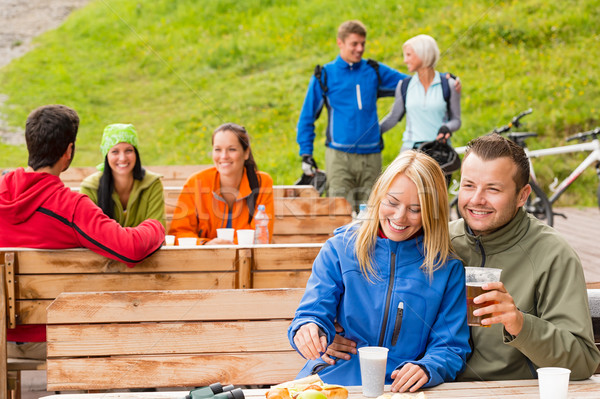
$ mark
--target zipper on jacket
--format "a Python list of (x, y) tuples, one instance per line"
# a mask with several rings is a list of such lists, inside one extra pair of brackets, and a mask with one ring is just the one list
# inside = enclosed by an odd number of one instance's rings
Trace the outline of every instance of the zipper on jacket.
[(486, 260), (486, 256), (484, 248), (482, 243), (480, 239), (478, 238), (476, 238), (476, 243), (480, 250), (482, 256), (481, 267), (485, 267)]
[(395, 346), (397, 342), (401, 328), (402, 324), (403, 312), (404, 304), (401, 300), (398, 305), (395, 323), (394, 330), (392, 337), (392, 346)]
[(388, 320), (389, 314), (389, 309), (391, 300), (392, 290), (394, 282), (395, 276), (395, 258), (396, 256), (394, 252), (391, 252), (391, 265), (390, 278), (388, 286), (384, 317), (380, 334), (379, 345), (377, 346), (383, 346), (386, 328)]
[(356, 92), (358, 108), (360, 110), (362, 110), (362, 106), (361, 93), (360, 86), (358, 83), (356, 86)]

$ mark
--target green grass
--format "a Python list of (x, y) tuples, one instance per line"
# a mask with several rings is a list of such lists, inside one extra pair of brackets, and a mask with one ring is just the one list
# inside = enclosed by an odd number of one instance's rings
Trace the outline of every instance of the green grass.
[[(600, 8), (595, 1), (483, 1), (479, 0), (402, 2), (387, 0), (336, 1), (332, 0), (158, 0), (152, 1), (96, 0), (71, 15), (63, 26), (36, 39), (36, 49), (0, 70), (0, 92), (10, 97), (2, 110), (11, 126), (22, 127), (29, 112), (40, 104), (61, 103), (74, 107), (80, 115), (81, 123), (74, 166), (96, 165), (100, 160), (98, 145), (104, 125), (117, 122), (133, 122), (140, 135), (140, 151), (145, 165), (210, 163), (210, 134), (218, 124), (231, 121), (244, 125), (251, 134), (253, 151), (260, 168), (270, 173), (276, 184), (292, 184), (301, 173), (295, 129), (306, 88), (315, 64), (327, 62), (336, 56), (335, 34), (338, 24), (347, 19), (361, 19), (369, 29), (366, 55), (405, 72), (400, 47), (405, 40), (422, 32), (435, 36), (443, 54), (437, 69), (457, 73), (463, 82), (462, 108), (463, 126), (454, 137), (455, 146), (504, 124), (520, 111), (532, 106), (535, 112), (524, 120), (527, 129), (544, 135), (532, 148), (563, 144), (568, 134), (599, 125), (600, 91), (599, 27)], [(559, 204), (593, 205), (597, 178), (591, 169), (565, 195)], [(574, 166), (576, 155), (535, 161), (543, 183), (565, 176)], [(22, 166), (27, 158), (25, 147), (0, 144), (1, 166)], [(404, 123), (385, 134), (384, 164), (390, 163), (399, 151)], [(324, 116), (317, 124), (316, 159), (324, 166)], [(380, 118), (391, 108), (391, 98), (379, 101)]]

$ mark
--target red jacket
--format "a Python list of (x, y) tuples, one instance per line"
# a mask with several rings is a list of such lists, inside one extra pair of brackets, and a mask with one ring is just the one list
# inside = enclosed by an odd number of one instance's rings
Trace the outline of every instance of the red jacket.
[[(231, 210), (226, 203), (218, 194), (220, 187), (220, 176), (216, 168), (212, 167), (196, 173), (189, 177), (184, 186), (178, 200), (169, 231), (169, 233), (178, 237), (198, 237), (199, 244), (204, 244), (210, 240), (217, 237), (216, 229), (228, 227), (228, 221), (233, 229), (255, 229), (255, 219), (248, 223), (249, 212), (246, 199), (252, 192), (245, 170), (240, 185), (238, 194)], [(269, 237), (272, 241), (274, 219), (273, 180), (267, 173), (258, 171), (258, 176), (260, 184), (256, 204), (256, 210), (260, 204), (265, 205), (266, 212), (269, 217)]]
[[(114, 220), (105, 215), (87, 196), (72, 191), (62, 183), (59, 177), (47, 173), (27, 172), (21, 167), (0, 178), (0, 247), (21, 247), (55, 249), (86, 247), (97, 253), (112, 259), (125, 263), (130, 267), (146, 258), (160, 248), (164, 239), (164, 226), (157, 220), (147, 220), (135, 228), (123, 228)], [(45, 326), (28, 326), (24, 325), (8, 331), (8, 341), (41, 342), (45, 341)]]

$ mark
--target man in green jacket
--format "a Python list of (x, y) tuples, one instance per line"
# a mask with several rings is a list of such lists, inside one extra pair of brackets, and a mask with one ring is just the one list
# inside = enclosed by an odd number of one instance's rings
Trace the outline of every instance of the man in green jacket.
[(490, 328), (471, 327), (471, 335), (474, 345), (473, 352), (459, 380), (496, 380), (537, 378), (537, 367), (563, 367), (571, 370), (571, 380), (585, 379), (592, 375), (600, 362), (600, 353), (595, 345), (582, 266), (576, 253), (559, 233), (525, 212), (523, 207), (531, 191), (529, 184), (529, 161), (522, 148), (498, 134), (478, 138), (469, 143), (462, 166), (458, 203), (463, 219), (451, 223), (450, 228), (453, 246), (466, 266), (502, 268), (501, 282), (484, 285), (483, 289), (489, 291), (474, 299), (475, 304), (495, 300), (493, 305), (474, 311), (475, 315), (493, 314), (482, 322)]
[[(474, 311), (475, 315), (493, 314), (482, 322), (489, 327), (471, 327), (473, 351), (459, 380), (501, 380), (537, 378), (536, 369), (540, 367), (563, 367), (571, 370), (570, 378), (574, 380), (586, 379), (592, 375), (600, 363), (600, 353), (595, 346), (584, 278), (581, 263), (576, 253), (558, 232), (526, 213), (523, 207), (530, 193), (528, 159), (522, 148), (497, 134), (478, 138), (469, 143), (461, 169), (461, 183), (459, 193), (459, 209), (464, 218), (449, 224), (453, 247), (466, 266), (502, 268), (501, 282), (484, 285), (485, 293), (475, 298), (476, 304), (494, 300), (496, 304)], [(356, 343), (337, 335), (323, 359), (331, 363), (335, 362), (330, 356), (346, 359), (356, 352)]]

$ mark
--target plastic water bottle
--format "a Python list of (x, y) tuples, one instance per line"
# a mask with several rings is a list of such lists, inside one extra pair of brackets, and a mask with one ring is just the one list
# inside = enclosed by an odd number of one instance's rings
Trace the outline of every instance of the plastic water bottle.
[(255, 223), (255, 244), (269, 244), (269, 229), (268, 231), (269, 217), (265, 210), (265, 205), (258, 205), (258, 212), (254, 215)]

